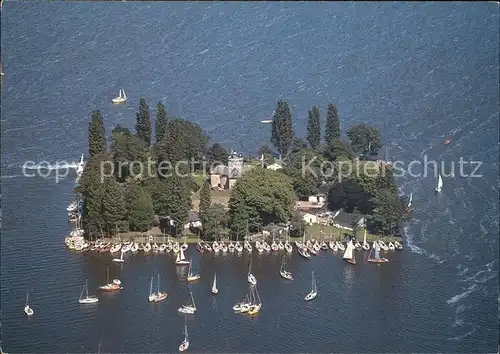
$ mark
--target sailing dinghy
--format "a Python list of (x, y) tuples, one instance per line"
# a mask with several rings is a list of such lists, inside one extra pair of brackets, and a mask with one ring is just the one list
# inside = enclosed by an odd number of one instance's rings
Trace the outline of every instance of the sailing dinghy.
[(122, 263), (124, 262), (123, 255), (124, 255), (124, 251), (122, 248), (120, 258), (115, 258), (114, 257), (113, 262), (117, 262)]
[[(380, 247), (376, 241), (374, 242), (374, 246), (372, 249), (368, 258), (368, 262), (380, 264), (381, 263), (387, 263), (390, 261), (387, 259), (379, 256)], [(374, 252), (374, 258), (370, 257), (372, 252)]]
[(317, 288), (315, 276), (314, 271), (312, 271), (312, 287), (311, 292), (306, 295), (304, 299), (307, 301), (309, 301), (315, 298), (316, 298), (318, 291), (317, 293)]
[(178, 265), (185, 265), (190, 264), (190, 261), (185, 258), (184, 251), (181, 247), (179, 251), (177, 254), (177, 256), (175, 264)]
[(252, 269), (252, 258), (251, 258), (249, 266), (248, 274), (247, 278), (248, 282), (252, 285), (256, 285), (257, 283), (257, 281), (255, 277), (252, 273), (251, 271)]
[(185, 337), (183, 341), (179, 346), (179, 352), (183, 352), (187, 350), (189, 347), (189, 341), (187, 328), (187, 324), (185, 322), (185, 326), (184, 331)]
[(30, 308), (28, 301), (28, 290), (27, 292), (26, 297), (25, 308), (24, 306), (24, 311), (27, 316), (32, 316), (34, 313), (33, 309)]
[(366, 228), (364, 231), (364, 237), (362, 247), (365, 251), (370, 250), (370, 247), (367, 241), (366, 240)]
[(193, 281), (200, 279), (200, 275), (198, 274), (193, 274), (192, 271), (192, 262), (189, 262), (189, 268), (188, 272), (187, 279), (188, 282)]
[(119, 96), (113, 99), (112, 100), (113, 103), (118, 104), (125, 102), (127, 99), (127, 97), (123, 89), (120, 89), (119, 92)]
[(440, 173), (438, 171), (437, 185), (436, 183), (435, 191), (436, 193), (440, 193), (442, 189), (443, 183), (442, 178)]
[(216, 281), (216, 273), (214, 273), (214, 276), (212, 288), (212, 294), (216, 295), (219, 292), (217, 288)]
[(185, 304), (187, 305), (182, 305), (178, 310), (178, 312), (186, 314), (195, 314), (196, 310), (196, 306), (194, 300), (194, 296), (193, 298), (192, 292), (188, 293), (190, 294), (191, 303)]
[(349, 240), (343, 256), (343, 260), (348, 263), (351, 264), (355, 265), (356, 264), (355, 255), (355, 248), (353, 245), (352, 240)]

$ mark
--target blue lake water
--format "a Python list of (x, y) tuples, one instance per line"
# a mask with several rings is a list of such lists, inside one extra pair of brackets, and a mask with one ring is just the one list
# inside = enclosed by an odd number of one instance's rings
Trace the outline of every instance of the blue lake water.
[[(498, 350), (498, 244), (499, 8), (497, 3), (261, 3), (59, 3), (6, 1), (2, 10), (2, 162), (1, 315), (3, 349), (9, 352), (92, 352), (101, 341), (105, 352), (175, 352), (183, 337), (184, 318), (176, 313), (188, 292), (173, 263), (173, 256), (129, 256), (121, 267), (110, 263), (111, 256), (70, 254), (62, 243), (69, 229), (65, 211), (75, 185), (74, 173), (56, 184), (54, 172), (47, 177), (23, 177), (21, 167), (25, 161), (76, 161), (87, 148), (87, 130), (90, 112), (100, 108), (109, 132), (116, 123), (133, 127), (139, 99), (145, 96), (152, 108), (161, 99), (170, 114), (196, 121), (217, 141), (237, 151), (253, 153), (269, 136), (268, 128), (258, 122), (271, 117), (278, 99), (286, 99), (292, 108), (295, 133), (304, 135), (307, 112), (316, 103), (325, 115), (327, 103), (337, 103), (343, 130), (362, 121), (379, 127), (392, 160), (443, 161), (447, 171), (461, 159), (482, 162), (478, 177), (445, 177), (442, 194), (433, 195), (435, 176), (403, 176), (397, 179), (403, 193), (413, 192), (414, 217), (405, 229), (405, 252), (390, 254), (391, 263), (378, 267), (361, 260), (354, 269), (328, 251), (307, 262), (295, 254), (288, 264), (296, 280), (287, 282), (279, 278), (280, 257), (273, 255), (254, 256), (254, 265), (264, 310), (255, 319), (232, 314), (231, 306), (245, 295), (248, 256), (192, 255), (203, 278), (191, 285), (199, 310), (188, 322), (192, 352), (490, 352)], [(92, 290), (105, 281), (107, 267), (125, 283), (121, 294), (102, 296), (96, 307), (80, 307), (76, 300), (86, 277)], [(150, 277), (159, 272), (170, 298), (154, 307), (146, 301)], [(307, 305), (302, 299), (309, 289), (312, 269), (317, 272), (319, 297)], [(28, 321), (22, 312), (28, 288), (35, 317)], [(214, 299), (209, 291), (214, 269), (219, 277), (220, 294)], [(118, 107), (110, 101), (124, 87), (130, 100)], [(471, 164), (463, 172), (472, 173)]]

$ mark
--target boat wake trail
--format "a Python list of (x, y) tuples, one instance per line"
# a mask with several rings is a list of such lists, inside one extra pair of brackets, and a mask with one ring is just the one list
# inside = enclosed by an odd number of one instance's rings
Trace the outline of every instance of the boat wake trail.
[(429, 252), (422, 248), (416, 245), (413, 241), (413, 236), (410, 231), (409, 233), (409, 228), (410, 227), (406, 226), (403, 228), (405, 236), (406, 244), (408, 247), (412, 252), (423, 256), (427, 256), (428, 258), (433, 259), (439, 262), (440, 263), (442, 263), (446, 260), (440, 260), (442, 259), (433, 253)]
[(47, 163), (39, 163), (35, 165), (30, 165), (28, 166), (24, 165), (20, 165), (19, 168), (27, 170), (53, 170), (66, 169), (70, 168), (72, 169), (76, 169), (78, 165), (76, 162), (66, 163), (68, 162), (63, 161), (63, 162), (51, 164)]

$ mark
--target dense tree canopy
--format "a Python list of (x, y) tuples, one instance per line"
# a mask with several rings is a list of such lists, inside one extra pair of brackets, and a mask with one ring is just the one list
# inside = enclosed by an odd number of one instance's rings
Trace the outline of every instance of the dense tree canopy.
[(314, 106), (311, 111), (308, 112), (307, 131), (307, 140), (309, 144), (312, 149), (316, 149), (320, 145), (321, 139), (321, 130), (320, 113), (318, 107)]
[(144, 141), (148, 147), (151, 145), (152, 128), (151, 123), (149, 107), (145, 99), (141, 98), (140, 100), (139, 109), (136, 115), (136, 129), (137, 135), (140, 139)]
[(162, 141), (164, 137), (166, 132), (168, 119), (165, 107), (161, 102), (158, 102), (155, 123), (155, 141), (157, 144)]
[(324, 163), (324, 158), (311, 149), (304, 149), (290, 154), (288, 161), (282, 172), (286, 174), (291, 178), (295, 194), (300, 199), (304, 199), (311, 195), (318, 193), (318, 190), (321, 185), (324, 178), (324, 171), (323, 167), (327, 167)]
[[(376, 152), (382, 147), (379, 130), (377, 128), (368, 126), (364, 124), (359, 124), (354, 126), (348, 130), (347, 135), (350, 140), (352, 148), (356, 153)], [(370, 146), (371, 151), (368, 150)]]
[(335, 140), (340, 139), (340, 123), (337, 109), (336, 105), (332, 104), (328, 104), (326, 123), (325, 132), (325, 143), (330, 144)]
[(89, 142), (89, 157), (92, 157), (98, 154), (106, 153), (106, 140), (105, 129), (104, 125), (103, 118), (99, 110), (92, 111), (91, 120), (89, 124), (88, 136)]
[(293, 136), (292, 121), (292, 117), (290, 109), (287, 102), (279, 100), (277, 104), (273, 118), (272, 125), (271, 138), (271, 142), (274, 144), (278, 151), (282, 156), (286, 156), (289, 150), (292, 140)]
[(221, 235), (223, 229), (227, 224), (227, 215), (223, 205), (216, 203), (214, 203), (207, 209), (205, 211), (202, 218), (203, 233), (202, 236), (203, 240), (212, 241)]
[(252, 169), (241, 177), (233, 188), (229, 202), (229, 212), (231, 227), (232, 231), (240, 236), (244, 235), (248, 225), (250, 231), (258, 229), (259, 225), (266, 225), (274, 223), (286, 222), (291, 216), (296, 198), (293, 191), (293, 187), (289, 177), (280, 172), (267, 169)]

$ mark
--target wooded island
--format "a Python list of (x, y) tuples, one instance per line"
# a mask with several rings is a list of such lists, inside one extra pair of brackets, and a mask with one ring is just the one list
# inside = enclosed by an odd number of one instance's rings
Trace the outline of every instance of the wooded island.
[[(272, 122), (271, 142), (279, 153), (280, 159), (273, 158), (273, 150), (268, 144), (260, 147), (261, 160), (228, 153), (220, 144), (211, 142), (198, 124), (187, 120), (169, 117), (163, 104), (158, 102), (153, 125), (146, 99), (141, 99), (136, 117), (135, 133), (124, 127), (116, 126), (107, 140), (102, 114), (97, 110), (92, 113), (88, 131), (89, 154), (85, 169), (76, 190), (83, 200), (82, 220), (85, 238), (90, 239), (130, 231), (145, 232), (154, 226), (159, 226), (163, 232), (175, 237), (180, 235), (188, 224), (190, 212), (196, 203), (201, 226), (199, 230), (200, 239), (209, 240), (222, 237), (241, 240), (244, 235), (254, 233), (271, 224), (288, 224), (292, 235), (301, 236), (306, 228), (303, 206), (310, 197), (326, 191), (325, 209), (342, 210), (351, 214), (351, 225), (355, 233), (363, 216), (367, 230), (372, 234), (398, 236), (402, 224), (408, 216), (405, 197), (399, 197), (390, 162), (375, 159), (382, 145), (379, 130), (361, 123), (351, 127), (342, 138), (337, 108), (333, 103), (327, 106), (325, 131), (323, 133), (319, 108), (314, 106), (308, 114), (306, 139), (294, 136), (291, 109), (286, 101), (278, 101)], [(228, 195), (228, 203), (217, 203), (217, 193)]]

